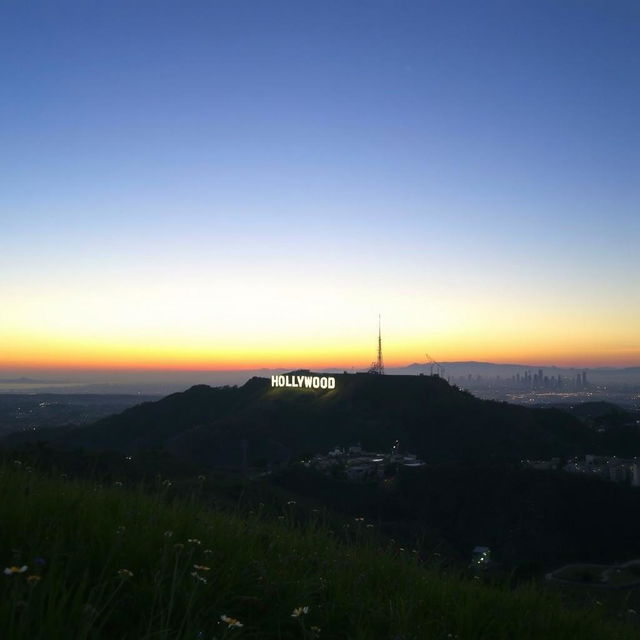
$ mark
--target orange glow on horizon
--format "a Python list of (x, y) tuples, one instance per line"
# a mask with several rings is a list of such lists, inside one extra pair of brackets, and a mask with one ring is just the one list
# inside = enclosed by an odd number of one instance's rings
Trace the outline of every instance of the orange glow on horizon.
[[(330, 327), (323, 335), (287, 333), (283, 331), (258, 336), (250, 332), (223, 333), (215, 340), (203, 332), (173, 337), (157, 334), (84, 335), (73, 337), (61, 334), (51, 335), (43, 331), (0, 334), (0, 370), (43, 369), (57, 370), (186, 371), (210, 371), (270, 369), (321, 369), (366, 370), (376, 358), (377, 335), (363, 336), (357, 328), (337, 329)], [(399, 324), (383, 333), (383, 352), (386, 367), (393, 368), (426, 362), (426, 351), (441, 363), (470, 361), (529, 366), (596, 367), (601, 366), (640, 366), (640, 346), (635, 345), (629, 331), (624, 338), (601, 339), (597, 349), (593, 347), (593, 333), (545, 335), (543, 330), (531, 330), (527, 333), (493, 328), (487, 325), (478, 327), (458, 326), (424, 330)]]
[[(375, 354), (347, 353), (338, 350), (321, 354), (310, 352), (293, 352), (250, 354), (240, 354), (226, 353), (216, 357), (206, 353), (199, 354), (123, 353), (71, 353), (64, 357), (57, 353), (22, 358), (0, 359), (0, 370), (9, 371), (32, 369), (59, 371), (67, 370), (84, 371), (173, 371), (177, 372), (198, 371), (233, 371), (267, 369), (302, 369), (320, 370), (324, 369), (367, 370), (373, 361)], [(591, 367), (627, 367), (640, 366), (640, 353), (578, 353), (545, 351), (533, 352), (529, 350), (491, 353), (487, 351), (464, 353), (454, 349), (450, 352), (433, 350), (439, 362), (482, 362), (528, 366)], [(385, 356), (385, 366), (389, 368), (401, 368), (415, 363), (426, 364), (426, 356), (415, 349), (415, 356)]]

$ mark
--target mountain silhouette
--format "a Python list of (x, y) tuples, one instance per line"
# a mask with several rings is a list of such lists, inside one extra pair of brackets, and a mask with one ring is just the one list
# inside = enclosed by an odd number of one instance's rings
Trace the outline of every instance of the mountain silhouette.
[(386, 452), (399, 440), (401, 450), (410, 451), (430, 463), (479, 460), (502, 461), (581, 454), (592, 450), (595, 434), (574, 417), (557, 409), (532, 409), (500, 402), (481, 400), (435, 376), (385, 376), (365, 374), (335, 374), (336, 389), (272, 388), (270, 379), (254, 377), (241, 387), (213, 387), (199, 385), (154, 402), (147, 402), (86, 426), (12, 434), (4, 440), (11, 446), (26, 441), (48, 441), (55, 446), (128, 452), (160, 448), (191, 462), (214, 467), (237, 467), (258, 461), (280, 463), (308, 454), (328, 451), (336, 445), (347, 446), (360, 443), (365, 450)]

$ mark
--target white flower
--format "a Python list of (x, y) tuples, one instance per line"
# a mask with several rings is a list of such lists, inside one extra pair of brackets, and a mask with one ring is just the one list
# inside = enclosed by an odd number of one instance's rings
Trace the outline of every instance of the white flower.
[(238, 620), (223, 614), (222, 616), (221, 614), (221, 620), (227, 624), (229, 629), (230, 628), (238, 628), (243, 627), (243, 624)]
[(28, 570), (28, 566), (24, 565), (21, 567), (13, 566), (5, 568), (4, 570), (4, 574), (7, 575), (12, 575), (18, 573), (24, 573)]
[(207, 579), (197, 573), (197, 571), (195, 571), (189, 574), (197, 580), (205, 584), (207, 583)]

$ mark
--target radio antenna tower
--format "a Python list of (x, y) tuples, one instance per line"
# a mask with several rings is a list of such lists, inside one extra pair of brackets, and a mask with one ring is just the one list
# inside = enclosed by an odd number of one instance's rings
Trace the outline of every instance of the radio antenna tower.
[(368, 373), (380, 375), (384, 375), (384, 368), (382, 352), (381, 333), (381, 320), (379, 314), (379, 332), (378, 339), (377, 362), (372, 363), (371, 367), (368, 372)]

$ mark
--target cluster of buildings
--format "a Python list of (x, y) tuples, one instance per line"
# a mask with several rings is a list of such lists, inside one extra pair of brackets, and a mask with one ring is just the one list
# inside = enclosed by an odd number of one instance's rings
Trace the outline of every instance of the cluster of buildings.
[(576, 473), (596, 475), (608, 480), (637, 487), (640, 487), (640, 460), (619, 458), (615, 456), (607, 456), (585, 455), (584, 459), (578, 458), (572, 458), (562, 465), (560, 458), (553, 458), (549, 460), (523, 460), (524, 466), (531, 468), (545, 470), (560, 470), (570, 473)]
[(498, 375), (493, 378), (479, 375), (474, 377), (470, 374), (466, 377), (452, 378), (463, 387), (473, 388), (483, 384), (486, 385), (533, 391), (553, 390), (582, 391), (593, 389), (593, 385), (587, 380), (587, 371), (577, 372), (575, 376), (558, 374), (546, 375), (542, 368), (535, 371), (527, 371), (504, 377)]
[(425, 462), (419, 459), (414, 454), (408, 453), (403, 454), (398, 452), (398, 445), (397, 441), (389, 455), (364, 451), (360, 445), (352, 446), (347, 449), (336, 447), (326, 455), (316, 455), (304, 465), (329, 475), (343, 474), (350, 480), (358, 481), (373, 480), (383, 480), (387, 469), (400, 467), (411, 468), (416, 468), (424, 466)]

